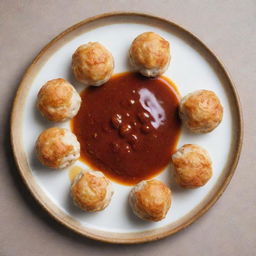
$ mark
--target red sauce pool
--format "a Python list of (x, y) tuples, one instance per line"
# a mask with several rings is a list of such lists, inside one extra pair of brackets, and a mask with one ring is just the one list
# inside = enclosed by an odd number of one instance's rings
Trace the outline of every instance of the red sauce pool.
[(142, 180), (151, 178), (157, 174), (169, 163), (171, 154), (175, 151), (178, 140), (180, 135), (181, 125), (178, 114), (179, 95), (175, 86), (171, 81), (164, 77), (154, 78), (146, 78), (136, 73), (129, 72), (115, 75), (105, 84), (100, 87), (90, 87), (81, 92), (82, 104), (77, 116), (72, 121), (71, 126), (81, 145), (81, 160), (93, 168), (101, 171), (109, 178), (119, 183), (127, 185), (133, 185)]

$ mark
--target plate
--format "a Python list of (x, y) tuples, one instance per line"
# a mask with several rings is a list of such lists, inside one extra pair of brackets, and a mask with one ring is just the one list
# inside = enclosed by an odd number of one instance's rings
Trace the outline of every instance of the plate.
[[(137, 243), (155, 240), (174, 233), (191, 224), (210, 208), (223, 192), (230, 180), (233, 174), (238, 161), (242, 142), (242, 119), (240, 106), (236, 90), (223, 66), (217, 58), (197, 37), (178, 25), (170, 21), (149, 15), (134, 13), (110, 13), (87, 19), (67, 29), (49, 43), (39, 54), (32, 63), (24, 75), (16, 95), (13, 108), (11, 122), (11, 131), (12, 145), (16, 161), (21, 175), (25, 183), (31, 192), (44, 209), (57, 220), (72, 230), (82, 235), (102, 241), (114, 243)], [(36, 159), (34, 145), (37, 137), (45, 128), (57, 126), (70, 128), (70, 123), (53, 124), (44, 120), (36, 110), (36, 96), (41, 86), (48, 80), (60, 77), (66, 79), (76, 86), (79, 91), (83, 87), (74, 80), (70, 67), (72, 54), (79, 45), (92, 41), (99, 41), (111, 51), (115, 59), (115, 73), (129, 71), (128, 50), (131, 43), (136, 36), (144, 31), (154, 31), (170, 41), (172, 58), (169, 68), (164, 75), (171, 79), (177, 86), (182, 96), (192, 91), (203, 88), (215, 91), (219, 97), (224, 107), (224, 115), (222, 123), (211, 133), (200, 135), (192, 135), (184, 129), (178, 144), (179, 147), (186, 143), (196, 143), (206, 148), (212, 157), (214, 173), (212, 179), (203, 187), (192, 190), (181, 189), (174, 183), (168, 166), (156, 177), (170, 186), (173, 193), (173, 200), (171, 208), (164, 220), (156, 223), (151, 223), (140, 220), (132, 214), (127, 202), (127, 198), (131, 187), (113, 183), (115, 192), (110, 205), (104, 211), (96, 213), (86, 213), (81, 211), (73, 205), (69, 193), (70, 182), (69, 177), (69, 169), (54, 171), (43, 167)], [(78, 161), (76, 165), (86, 167), (83, 163)]]

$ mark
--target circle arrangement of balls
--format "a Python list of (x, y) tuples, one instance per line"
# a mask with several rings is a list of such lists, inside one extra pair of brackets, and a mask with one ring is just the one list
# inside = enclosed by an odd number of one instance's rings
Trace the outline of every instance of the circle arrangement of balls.
[[(179, 116), (185, 126), (193, 133), (205, 133), (210, 132), (218, 126), (222, 119), (223, 113), (223, 108), (218, 98), (214, 92), (207, 90), (198, 90), (187, 95), (181, 99), (179, 107)], [(72, 71), (77, 81), (90, 86), (101, 86), (111, 78), (114, 68), (114, 59), (112, 55), (104, 46), (97, 42), (90, 42), (77, 48), (72, 57)], [(66, 80), (59, 78), (48, 81), (40, 90), (37, 97), (37, 108), (46, 119), (53, 122), (61, 122), (71, 119), (78, 113), (81, 103), (81, 98), (73, 86)], [(154, 32), (145, 32), (135, 38), (129, 50), (130, 61), (133, 67), (145, 77), (155, 77), (164, 73), (168, 67), (171, 59), (169, 42)], [(55, 127), (44, 130), (39, 136), (36, 142), (36, 150), (39, 161), (47, 167), (59, 169), (72, 165), (80, 156), (80, 145), (75, 135), (67, 129)], [(207, 151), (198, 145), (186, 144), (177, 150), (171, 157), (177, 184), (186, 189), (197, 188), (206, 184), (212, 176), (212, 161)], [(160, 221), (165, 217), (171, 205), (172, 195), (170, 188), (160, 181), (153, 179), (141, 181), (131, 189), (129, 196), (129, 203), (135, 215), (142, 219), (150, 221)], [(70, 191), (74, 204), (83, 210), (92, 212), (104, 210), (109, 204), (114, 192), (110, 181), (102, 172), (93, 170), (84, 170), (76, 176), (72, 182)]]

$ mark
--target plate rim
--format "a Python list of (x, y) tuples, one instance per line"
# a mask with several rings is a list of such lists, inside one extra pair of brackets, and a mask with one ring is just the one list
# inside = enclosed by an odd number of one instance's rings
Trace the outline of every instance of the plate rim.
[[(66, 29), (55, 37), (47, 44), (42, 49), (37, 55), (25, 71), (21, 80), (14, 98), (11, 112), (10, 127), (11, 131), (10, 133), (12, 150), (18, 171), (24, 183), (33, 197), (46, 212), (58, 222), (65, 226), (67, 228), (83, 236), (104, 242), (119, 244), (131, 244), (148, 242), (160, 239), (173, 234), (185, 228), (194, 222), (211, 208), (220, 197), (222, 195), (233, 176), (238, 163), (243, 142), (243, 117), (241, 105), (237, 90), (226, 68), (214, 52), (210, 49), (195, 35), (180, 25), (170, 20), (147, 13), (131, 12), (109, 12), (87, 18), (77, 23)], [(91, 233), (89, 228), (83, 229), (81, 230), (75, 226), (68, 219), (63, 219), (54, 211), (45, 204), (38, 192), (34, 190), (33, 186), (27, 172), (29, 170), (24, 170), (21, 164), (20, 155), (20, 150), (23, 150), (16, 143), (17, 136), (15, 126), (16, 118), (24, 108), (19, 108), (21, 102), (20, 95), (23, 91), (25, 86), (24, 82), (27, 78), (32, 68), (48, 49), (58, 41), (68, 34), (84, 25), (88, 24), (92, 22), (106, 18), (116, 17), (117, 16), (135, 16), (143, 18), (153, 19), (170, 25), (180, 30), (191, 37), (209, 53), (211, 57), (213, 57), (230, 85), (229, 88), (232, 92), (232, 97), (238, 113), (237, 120), (238, 127), (236, 133), (238, 135), (236, 140), (237, 144), (235, 150), (234, 160), (232, 164), (230, 164), (228, 174), (218, 190), (215, 193), (205, 207), (200, 210), (184, 223), (173, 229), (165, 230), (164, 227), (156, 228), (164, 231), (159, 234), (143, 235), (139, 238), (130, 239), (119, 237), (111, 237), (111, 234), (116, 232), (102, 232), (105, 233), (109, 233), (109, 236), (104, 236), (100, 230), (98, 234)], [(142, 231), (141, 234), (150, 232), (148, 231)]]

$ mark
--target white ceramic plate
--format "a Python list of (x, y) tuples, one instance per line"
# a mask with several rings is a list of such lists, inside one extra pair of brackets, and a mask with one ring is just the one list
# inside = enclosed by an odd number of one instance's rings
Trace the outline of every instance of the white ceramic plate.
[[(242, 129), (241, 114), (237, 96), (234, 88), (226, 72), (213, 53), (194, 36), (174, 23), (159, 18), (141, 14), (127, 13), (117, 13), (98, 16), (84, 21), (66, 30), (46, 46), (36, 58), (25, 74), (15, 100), (12, 116), (12, 140), (14, 152), (19, 169), (26, 184), (39, 202), (49, 213), (66, 226), (83, 235), (103, 241), (119, 243), (135, 243), (149, 241), (163, 237), (173, 233), (190, 224), (207, 210), (214, 203), (224, 190), (232, 176), (239, 157), (242, 137)], [(212, 133), (201, 135), (193, 135), (183, 130), (178, 146), (188, 143), (199, 144), (208, 150), (213, 160), (213, 177), (204, 187), (192, 190), (180, 189), (173, 181), (168, 167), (156, 178), (162, 180), (171, 187), (173, 194), (172, 206), (165, 219), (156, 223), (151, 223), (143, 221), (134, 216), (128, 206), (127, 199), (131, 187), (113, 183), (115, 192), (110, 205), (104, 211), (96, 213), (86, 213), (81, 211), (73, 205), (69, 194), (70, 182), (68, 169), (60, 171), (54, 171), (42, 166), (36, 159), (34, 146), (37, 137), (44, 129), (55, 125), (70, 128), (70, 123), (56, 124), (45, 121), (38, 112), (35, 106), (37, 93), (42, 85), (48, 80), (61, 77), (68, 80), (80, 90), (83, 88), (73, 79), (70, 67), (72, 54), (79, 45), (92, 41), (98, 41), (107, 47), (112, 53), (115, 59), (115, 73), (129, 71), (128, 50), (131, 43), (136, 36), (145, 31), (153, 31), (161, 35), (170, 42), (172, 58), (169, 68), (164, 75), (171, 79), (177, 86), (182, 96), (197, 89), (206, 89), (213, 90), (219, 96), (224, 108), (224, 115), (222, 123)], [(86, 167), (84, 163), (79, 162), (75, 165)]]

